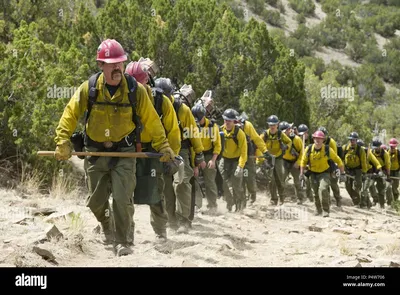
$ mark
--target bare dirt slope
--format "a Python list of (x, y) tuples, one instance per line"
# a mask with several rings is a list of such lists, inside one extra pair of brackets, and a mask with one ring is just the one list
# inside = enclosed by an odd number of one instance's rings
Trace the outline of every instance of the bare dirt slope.
[[(377, 208), (362, 210), (351, 206), (351, 202), (344, 191), (344, 212), (339, 212), (333, 205), (330, 218), (313, 217), (314, 205), (308, 202), (300, 206), (291, 201), (282, 206), (268, 206), (269, 200), (265, 192), (261, 192), (255, 205), (246, 209), (244, 213), (228, 213), (222, 200), (218, 202), (220, 216), (210, 216), (200, 212), (196, 214), (190, 234), (176, 234), (169, 232), (169, 241), (164, 244), (156, 244), (150, 222), (150, 214), (148, 206), (137, 206), (135, 215), (136, 227), (134, 254), (126, 257), (115, 257), (111, 247), (103, 246), (99, 240), (100, 236), (92, 231), (98, 224), (84, 203), (85, 195), (42, 196), (20, 193), (14, 190), (0, 190), (0, 266), (89, 266), (107, 266), (111, 267), (124, 266), (173, 267), (188, 266), (210, 267), (265, 266), (353, 266), (360, 265), (364, 267), (396, 266), (400, 261), (400, 217), (392, 210), (382, 211)], [(58, 211), (49, 216), (35, 215), (37, 209), (52, 208)], [(61, 233), (63, 237), (51, 236), (46, 238), (46, 233), (54, 224)]]

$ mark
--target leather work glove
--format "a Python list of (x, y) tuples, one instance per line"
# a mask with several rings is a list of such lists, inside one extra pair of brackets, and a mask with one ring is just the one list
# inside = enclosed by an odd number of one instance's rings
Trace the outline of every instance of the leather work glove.
[(206, 165), (205, 158), (204, 159), (204, 155), (202, 152), (195, 155), (195, 164), (196, 166), (200, 165), (201, 169), (205, 169)]
[(163, 155), (164, 156), (160, 157), (160, 162), (168, 162), (175, 158), (175, 155), (172, 149), (168, 146), (166, 147), (164, 147), (159, 150), (159, 153), (162, 153)]
[(239, 178), (243, 177), (243, 168), (242, 168), (239, 166), (237, 166), (237, 167), (234, 174), (235, 177)]
[(269, 152), (267, 151), (263, 153), (263, 157), (268, 160), (269, 159), (271, 159), (272, 158)]
[(55, 157), (58, 161), (62, 161), (67, 160), (72, 156), (72, 151), (70, 143), (68, 140), (63, 140), (65, 141), (61, 141), (57, 146), (55, 150)]

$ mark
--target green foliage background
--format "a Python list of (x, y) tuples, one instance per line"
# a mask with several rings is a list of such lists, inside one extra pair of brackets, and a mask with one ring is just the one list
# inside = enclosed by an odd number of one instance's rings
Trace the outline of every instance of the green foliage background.
[[(315, 4), (311, 1), (289, 0), (290, 7), (300, 13), (296, 19), (302, 24), (288, 36), (277, 30), (269, 31), (264, 21), (281, 28), (286, 25), (280, 15), (286, 12), (281, 0), (218, 1), (214, 0), (66, 0), (9, 0), (0, 3), (0, 81), (0, 158), (6, 158), (18, 154), (22, 159), (51, 174), (65, 164), (46, 158), (38, 159), (35, 155), (38, 150), (54, 150), (54, 131), (69, 97), (56, 98), (48, 97), (49, 87), (77, 87), (97, 70), (95, 59), (97, 48), (103, 39), (112, 38), (120, 41), (132, 61), (142, 56), (154, 59), (161, 69), (160, 76), (170, 77), (177, 86), (192, 84), (199, 98), (208, 89), (215, 90), (217, 106), (223, 109), (230, 107), (246, 112), (258, 130), (263, 130), (268, 115), (275, 114), (281, 119), (299, 124), (306, 123), (312, 130), (321, 125), (327, 127), (333, 137), (344, 142), (348, 133), (355, 130), (368, 142), (373, 136), (372, 130), (377, 122), (389, 135), (398, 136), (398, 87), (386, 92), (385, 84), (400, 85), (400, 41), (395, 32), (400, 29), (399, 1), (372, 1), (367, 5), (361, 5), (356, 1), (318, 0), (327, 17), (316, 27), (307, 27), (305, 19), (314, 15)], [(313, 54), (324, 45), (342, 50), (362, 66), (353, 68), (335, 63), (327, 65)], [(320, 89), (328, 85), (356, 87), (355, 101), (341, 100), (331, 101), (321, 100)], [(374, 32), (391, 39), (385, 46), (385, 56), (377, 47)], [(249, 18), (247, 8), (260, 16), (261, 21)], [(267, 9), (271, 5), (275, 10)]]

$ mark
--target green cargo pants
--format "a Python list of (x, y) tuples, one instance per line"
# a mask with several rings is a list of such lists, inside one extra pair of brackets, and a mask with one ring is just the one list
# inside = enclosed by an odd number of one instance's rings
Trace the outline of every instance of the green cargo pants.
[(246, 200), (244, 195), (242, 182), (243, 178), (234, 176), (235, 171), (238, 165), (238, 159), (221, 158), (219, 165), (219, 169), (223, 179), (223, 187), (225, 199), (227, 203), (227, 208), (230, 212), (234, 204), (236, 205), (236, 209), (239, 210), (245, 207)]
[(250, 199), (252, 203), (256, 200), (256, 193), (257, 189), (256, 178), (256, 166), (255, 159), (249, 158), (248, 158), (244, 168), (243, 178), (243, 182), (244, 194), (246, 194), (246, 188), (249, 194), (249, 199)]
[(157, 172), (157, 179), (158, 191), (160, 195), (161, 199), (161, 202), (157, 204), (149, 205), (151, 214), (150, 217), (150, 222), (152, 227), (154, 231), (157, 235), (166, 235), (166, 227), (168, 220), (168, 213), (167, 215), (164, 193), (164, 178), (162, 173)]
[[(132, 228), (134, 209), (133, 200), (132, 196), (135, 188), (136, 183), (131, 180), (135, 179), (136, 167), (136, 159), (132, 158), (119, 158), (117, 163), (113, 168), (109, 169), (108, 164), (111, 159), (110, 157), (99, 157), (94, 163), (90, 163), (91, 157), (86, 157), (84, 161), (84, 167), (86, 172), (89, 194), (86, 201), (86, 205), (93, 213), (98, 221), (102, 223), (106, 223), (110, 220), (109, 213), (110, 213), (109, 202), (110, 193), (112, 193), (113, 201), (113, 216), (115, 228), (111, 228), (114, 236), (115, 243), (125, 245), (132, 242)], [(121, 152), (135, 152), (135, 146), (121, 148)], [(92, 147), (85, 147), (84, 150), (88, 152), (93, 152), (98, 150)]]
[[(322, 210), (329, 213), (330, 209), (330, 199), (329, 188), (331, 185), (330, 181), (331, 179), (330, 173), (312, 173), (310, 177), (311, 184), (313, 189), (316, 208), (318, 213), (322, 213)], [(321, 204), (321, 200), (322, 202), (322, 207)]]
[[(392, 179), (387, 188), (386, 194), (387, 202), (388, 205), (391, 205), (392, 201), (397, 201), (399, 196), (399, 192), (398, 190), (399, 184), (399, 180), (397, 179)], [(390, 176), (395, 177), (399, 177), (400, 175), (400, 171), (392, 171), (391, 169), (390, 174)]]
[(360, 199), (360, 194), (362, 187), (362, 173), (361, 169), (348, 169), (347, 172), (350, 175), (355, 177), (355, 179), (353, 179), (349, 177), (346, 178), (345, 187), (352, 200), (354, 205), (359, 205), (360, 203), (361, 197)]
[(385, 203), (386, 187), (386, 181), (382, 178), (378, 178), (376, 179), (375, 180), (375, 185), (371, 185), (370, 187), (370, 191), (372, 198), (373, 196), (374, 204), (379, 203), (382, 208), (383, 208)]
[[(206, 168), (202, 170), (205, 186), (205, 193), (207, 200), (207, 208), (216, 208), (217, 206), (217, 202), (216, 202), (218, 195), (218, 190), (216, 182), (217, 166), (215, 168), (211, 169), (206, 166)], [(214, 154), (204, 154), (206, 162), (208, 166), (208, 162), (212, 159), (213, 155)], [(217, 161), (215, 165), (218, 165)]]
[(285, 198), (284, 177), (284, 171), (283, 160), (281, 157), (275, 159), (275, 165), (273, 169), (272, 170), (272, 177), (270, 182), (269, 185), (271, 196), (271, 201), (275, 204), (277, 204), (278, 200), (278, 196), (279, 193), (279, 198), (282, 204), (284, 202)]
[(179, 222), (192, 224), (189, 218), (191, 211), (191, 206), (192, 200), (191, 196), (192, 188), (190, 181), (194, 173), (190, 162), (189, 153), (189, 149), (181, 149), (179, 155), (183, 158), (184, 162), (184, 175), (183, 182), (179, 184), (179, 181), (176, 175), (169, 177), (165, 177), (165, 187), (164, 191), (165, 195), (166, 206), (168, 217), (169, 227), (177, 227)]
[(306, 177), (306, 182), (305, 180), (306, 188), (306, 195), (309, 201), (313, 202), (314, 200), (314, 198), (312, 192), (312, 188), (311, 184), (310, 179), (309, 177)]
[(339, 179), (335, 176), (334, 177), (334, 173), (330, 173), (330, 188), (332, 189), (334, 197), (336, 201), (337, 202), (341, 201), (342, 198), (340, 194), (340, 189), (338, 183)]
[(303, 201), (304, 200), (304, 196), (301, 187), (299, 177), (300, 173), (300, 169), (294, 167), (295, 162), (291, 162), (284, 160), (284, 172), (283, 179), (285, 179), (288, 177), (289, 173), (292, 175), (295, 189), (295, 193), (296, 197), (299, 201)]
[(363, 208), (365, 207), (370, 208), (372, 207), (372, 203), (371, 203), (369, 195), (370, 187), (373, 186), (375, 180), (369, 177), (364, 177), (362, 189), (361, 194), (361, 198), (360, 207)]

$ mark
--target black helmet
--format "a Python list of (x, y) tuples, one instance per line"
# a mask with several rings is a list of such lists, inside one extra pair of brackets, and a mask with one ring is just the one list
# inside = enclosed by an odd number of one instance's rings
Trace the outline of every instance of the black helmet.
[(301, 136), (309, 130), (307, 125), (303, 124), (300, 124), (298, 128), (297, 127), (298, 133)]
[(354, 139), (358, 139), (359, 137), (357, 132), (351, 132), (348, 138), (350, 140)]
[(174, 88), (170, 79), (168, 78), (159, 78), (155, 80), (155, 87), (162, 89), (165, 95), (169, 97), (171, 96), (174, 90)]
[(381, 148), (379, 147), (383, 144), (382, 143), (379, 139), (374, 139), (372, 142), (372, 148)]
[(267, 124), (270, 125), (275, 125), (279, 124), (279, 120), (277, 116), (276, 115), (272, 115), (268, 117), (267, 120)]
[(326, 137), (328, 134), (328, 132), (326, 128), (321, 126), (321, 127), (318, 128), (318, 130), (323, 132), (325, 135)]
[(360, 146), (365, 146), (365, 144), (363, 140), (361, 139), (357, 139), (357, 145)]
[(238, 120), (237, 114), (238, 114), (236, 110), (232, 109), (226, 109), (223, 114), (222, 116), (224, 120)]
[(291, 127), (289, 123), (285, 121), (281, 121), (279, 124), (279, 128), (282, 132), (283, 131)]
[(196, 104), (191, 110), (194, 117), (196, 121), (197, 122), (201, 121), (201, 119), (205, 117), (206, 111), (205, 107), (201, 104)]

